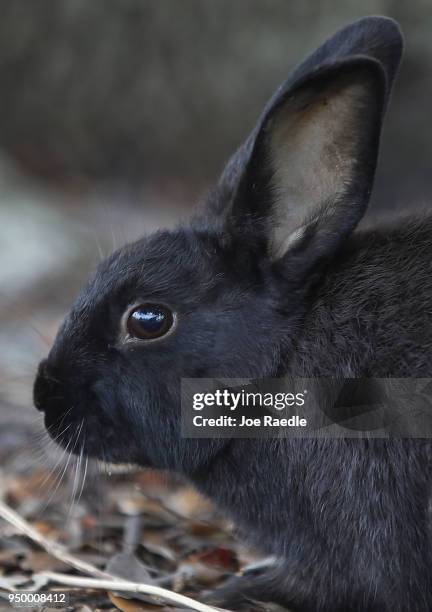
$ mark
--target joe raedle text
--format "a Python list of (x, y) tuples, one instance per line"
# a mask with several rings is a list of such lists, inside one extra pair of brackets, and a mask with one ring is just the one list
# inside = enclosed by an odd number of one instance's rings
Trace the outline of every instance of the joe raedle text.
[(244, 415), (237, 417), (222, 415), (218, 417), (205, 417), (200, 414), (194, 416), (192, 420), (194, 426), (197, 427), (280, 427), (307, 427), (307, 419), (296, 415), (286, 418), (280, 418), (267, 415), (260, 417), (249, 418)]

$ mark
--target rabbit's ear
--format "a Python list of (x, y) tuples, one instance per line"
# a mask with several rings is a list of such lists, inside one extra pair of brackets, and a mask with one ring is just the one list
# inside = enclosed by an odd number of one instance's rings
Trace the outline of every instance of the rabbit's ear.
[(283, 257), (287, 251), (301, 253), (307, 265), (314, 265), (316, 259), (332, 255), (344, 237), (352, 231), (364, 213), (370, 196), (375, 171), (382, 120), (394, 77), (402, 53), (402, 38), (397, 24), (388, 18), (372, 17), (360, 20), (337, 33), (302, 63), (271, 99), (251, 136), (230, 162), (223, 176), (223, 181), (229, 181), (233, 193), (229, 207), (225, 211), (230, 228), (256, 240), (258, 232), (265, 242), (269, 253), (275, 260)]

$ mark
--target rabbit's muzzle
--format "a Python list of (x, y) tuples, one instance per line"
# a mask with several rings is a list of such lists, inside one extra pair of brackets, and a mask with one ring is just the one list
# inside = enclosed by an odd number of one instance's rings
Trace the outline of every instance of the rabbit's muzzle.
[(58, 371), (52, 367), (48, 358), (40, 362), (34, 385), (33, 392), (34, 405), (40, 411), (44, 413), (45, 425), (51, 437), (55, 438), (61, 443), (61, 431), (65, 429), (68, 424), (77, 419), (77, 409), (72, 410), (73, 404), (70, 399), (69, 386), (64, 376), (59, 375)]
[(39, 411), (46, 412), (58, 405), (58, 401), (62, 399), (61, 390), (61, 382), (51, 374), (48, 364), (48, 360), (44, 359), (39, 366), (33, 390), (34, 404)]

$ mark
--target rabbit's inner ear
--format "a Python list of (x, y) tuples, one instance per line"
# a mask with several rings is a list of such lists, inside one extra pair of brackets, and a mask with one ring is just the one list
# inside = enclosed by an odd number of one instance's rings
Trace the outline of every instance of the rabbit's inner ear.
[(367, 116), (372, 94), (366, 82), (345, 76), (328, 86), (321, 87), (318, 91), (312, 86), (293, 95), (275, 112), (264, 129), (264, 145), (270, 177), (271, 209), (272, 225), (270, 241), (271, 254), (275, 257), (279, 257), (304, 235), (304, 227), (312, 220), (316, 221), (321, 209), (336, 206), (352, 188), (362, 171), (358, 166), (365, 162), (363, 145), (370, 144), (370, 138), (364, 132), (371, 132)]

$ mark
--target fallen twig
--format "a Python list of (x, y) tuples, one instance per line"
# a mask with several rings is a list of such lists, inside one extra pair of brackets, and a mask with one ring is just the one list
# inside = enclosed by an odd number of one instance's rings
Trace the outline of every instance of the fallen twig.
[(111, 579), (113, 576), (78, 558), (71, 554), (61, 545), (45, 537), (14, 510), (0, 500), (0, 517), (12, 525), (20, 532), (36, 543), (52, 556), (79, 571), (95, 577)]
[(70, 586), (93, 589), (100, 589), (106, 591), (118, 591), (143, 594), (153, 596), (171, 603), (178, 604), (190, 608), (199, 612), (228, 612), (228, 611), (210, 606), (196, 601), (186, 596), (152, 585), (145, 585), (120, 579), (109, 580), (71, 576), (66, 574), (51, 572), (42, 572), (36, 575), (45, 578), (53, 582)]
[(0, 577), (0, 589), (2, 589), (9, 592), (16, 592), (17, 590), (9, 581), (1, 576)]
[(214, 612), (219, 609), (201, 603), (187, 597), (157, 586), (129, 582), (100, 570), (94, 566), (72, 555), (61, 545), (45, 537), (10, 507), (0, 500), (0, 517), (12, 525), (18, 530), (40, 546), (53, 557), (81, 572), (99, 578), (90, 578), (50, 572), (43, 572), (35, 574), (34, 578), (43, 577), (59, 584), (111, 591), (133, 592), (157, 597), (170, 602), (185, 606), (198, 612)]

